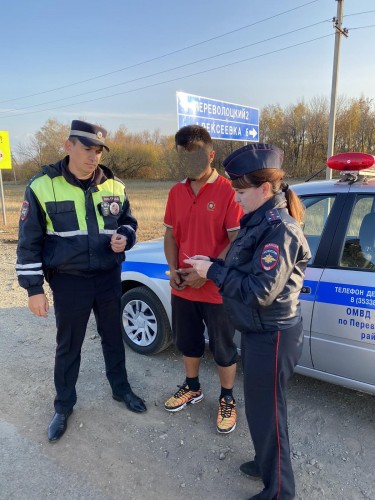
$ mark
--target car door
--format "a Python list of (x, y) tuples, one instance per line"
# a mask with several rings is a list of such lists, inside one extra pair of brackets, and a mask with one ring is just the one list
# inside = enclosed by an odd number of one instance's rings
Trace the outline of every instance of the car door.
[(312, 362), (315, 369), (365, 384), (375, 385), (375, 250), (374, 246), (375, 234), (375, 198), (375, 194), (370, 192), (351, 192), (345, 195), (345, 202), (341, 210), (335, 213), (331, 212), (327, 226), (330, 233), (326, 249), (327, 259), (322, 268), (319, 281), (316, 285), (315, 299), (312, 312), (310, 345)]
[(335, 194), (327, 193), (328, 194), (299, 195), (306, 209), (304, 220), (304, 233), (309, 244), (312, 256), (306, 270), (304, 284), (300, 296), (303, 320), (304, 334), (303, 352), (298, 365), (307, 368), (313, 368), (313, 363), (311, 353), (311, 325), (313, 314), (315, 300), (318, 287), (323, 271), (329, 249), (330, 239), (330, 231), (326, 229), (333, 208), (335, 216), (342, 210), (343, 202), (337, 203)]

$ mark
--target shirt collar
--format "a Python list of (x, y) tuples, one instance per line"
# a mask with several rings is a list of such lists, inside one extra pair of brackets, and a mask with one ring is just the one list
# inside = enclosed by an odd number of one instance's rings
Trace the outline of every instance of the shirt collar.
[[(216, 169), (212, 168), (212, 171), (210, 176), (207, 180), (207, 181), (205, 182), (210, 184), (216, 181), (216, 180), (219, 176), (219, 175)], [(186, 184), (190, 182), (188, 178), (186, 178), (182, 180), (181, 183)]]

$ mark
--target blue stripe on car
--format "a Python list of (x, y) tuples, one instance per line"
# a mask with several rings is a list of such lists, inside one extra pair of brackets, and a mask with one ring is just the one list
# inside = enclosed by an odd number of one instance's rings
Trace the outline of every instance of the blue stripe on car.
[[(301, 301), (316, 301), (321, 303), (325, 303), (355, 307), (375, 309), (375, 287), (370, 287), (339, 283), (319, 282), (305, 279), (303, 287), (310, 288), (310, 293), (303, 293), (299, 296)], [(146, 276), (152, 279), (169, 280), (169, 276), (167, 273), (169, 269), (168, 265), (157, 263), (124, 261), (122, 264), (122, 272), (137, 272)]]
[(310, 294), (300, 294), (300, 300), (309, 301), (315, 301), (319, 303), (323, 303), (361, 308), (370, 309), (375, 309), (375, 288), (350, 284), (326, 282), (322, 281), (320, 282), (309, 280), (304, 280), (304, 288), (310, 288)]
[(169, 280), (169, 275), (165, 274), (169, 271), (168, 265), (164, 264), (151, 263), (145, 262), (138, 262), (124, 261), (122, 264), (122, 272), (130, 272), (128, 271), (137, 272), (143, 274), (153, 279)]
[(375, 288), (371, 287), (349, 284), (326, 282), (320, 282), (316, 299), (317, 302), (363, 308), (371, 309), (375, 309)]

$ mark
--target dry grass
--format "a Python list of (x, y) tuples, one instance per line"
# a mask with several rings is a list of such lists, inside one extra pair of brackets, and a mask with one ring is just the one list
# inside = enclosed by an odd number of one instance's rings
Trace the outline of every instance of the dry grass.
[(176, 183), (172, 181), (127, 181), (126, 184), (127, 191), (134, 216), (137, 218), (139, 224), (138, 235), (138, 241), (144, 241), (150, 239), (159, 237), (163, 235), (165, 229), (163, 225), (164, 212), (169, 190)]
[[(139, 222), (138, 239), (140, 241), (159, 237), (164, 234), (163, 218), (168, 192), (174, 182), (158, 181), (127, 181), (126, 186), (133, 213)], [(4, 188), (5, 203), (7, 224), (4, 226), (2, 213), (1, 215), (0, 234), (0, 240), (7, 242), (16, 242), (18, 237), (18, 226), (20, 210), (22, 204), (25, 187), (24, 184), (5, 183)]]

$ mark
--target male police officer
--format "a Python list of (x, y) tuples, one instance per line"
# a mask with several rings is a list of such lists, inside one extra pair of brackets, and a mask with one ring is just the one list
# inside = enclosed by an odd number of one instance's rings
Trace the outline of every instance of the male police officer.
[(54, 376), (56, 390), (55, 413), (48, 430), (49, 441), (55, 441), (63, 435), (77, 399), (75, 387), (79, 373), (81, 350), (90, 314), (93, 309), (101, 341), (107, 376), (115, 400), (124, 402), (128, 409), (135, 412), (145, 412), (146, 408), (143, 400), (132, 392), (125, 367), (125, 355), (120, 323), (121, 280), (120, 275), (124, 252), (134, 245), (136, 237), (137, 221), (132, 215), (124, 184), (106, 167), (99, 164), (104, 148), (109, 151), (105, 143), (107, 133), (104, 128), (74, 119), (65, 148), (68, 156), (52, 165), (45, 165), (27, 186), (20, 219), (16, 269), (20, 285), (27, 290), (29, 298), (29, 308), (36, 316), (47, 317), (49, 304), (43, 289), (44, 277), (52, 288), (57, 329), (57, 341)]

